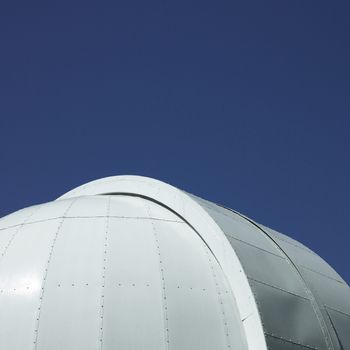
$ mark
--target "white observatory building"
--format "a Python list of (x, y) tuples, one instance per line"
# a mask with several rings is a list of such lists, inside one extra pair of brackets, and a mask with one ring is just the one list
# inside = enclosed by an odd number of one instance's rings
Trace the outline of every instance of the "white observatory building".
[(321, 258), (302, 244), (282, 234), (261, 225), (235, 211), (204, 200), (157, 180), (136, 176), (115, 176), (94, 181), (77, 188), (51, 202), (26, 208), (0, 219), (0, 350), (350, 350), (350, 289), (346, 282)]

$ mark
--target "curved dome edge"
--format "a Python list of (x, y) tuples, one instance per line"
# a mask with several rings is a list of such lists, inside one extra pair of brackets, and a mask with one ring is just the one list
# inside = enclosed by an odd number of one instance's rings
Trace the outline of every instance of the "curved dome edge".
[(221, 267), (226, 278), (231, 288), (242, 321), (242, 325), (248, 345), (248, 350), (267, 350), (266, 342), (261, 319), (257, 304), (252, 290), (249, 284), (248, 279), (236, 254), (222, 230), (208, 213), (193, 199), (185, 192), (171, 185), (155, 179), (141, 176), (129, 175), (113, 176), (92, 181), (76, 188), (68, 192), (57, 199), (59, 200), (81, 196), (88, 196), (110, 194), (122, 194), (137, 195), (145, 197), (155, 201), (169, 208), (189, 223), (202, 239), (212, 252)]

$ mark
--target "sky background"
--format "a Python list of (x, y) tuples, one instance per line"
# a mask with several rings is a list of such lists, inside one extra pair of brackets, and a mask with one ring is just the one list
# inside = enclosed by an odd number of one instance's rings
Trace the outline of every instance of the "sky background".
[(210, 200), (229, 206), (266, 225), (281, 231), (304, 243), (326, 259), (350, 283), (349, 181), (350, 121), (350, 3), (346, 1), (295, 1), (164, 2), (127, 1), (101, 2), (77, 1), (61, 2), (8, 2), (0, 4), (0, 217), (29, 205), (52, 200), (69, 190), (91, 180), (111, 175), (132, 174), (154, 177)]

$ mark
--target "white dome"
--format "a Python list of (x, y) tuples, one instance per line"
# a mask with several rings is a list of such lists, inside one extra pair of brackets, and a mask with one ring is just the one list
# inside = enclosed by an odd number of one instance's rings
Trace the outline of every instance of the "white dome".
[[(282, 246), (288, 239), (266, 228), (257, 228), (253, 222), (233, 212), (187, 194), (173, 187), (155, 180), (139, 177), (124, 176), (99, 180), (75, 189), (55, 201), (21, 210), (0, 220), (0, 349), (13, 350), (41, 349), (46, 350), (138, 349), (210, 350), (233, 349), (246, 350), (287, 349), (297, 350), (316, 349), (338, 349), (348, 341), (340, 329), (348, 320), (342, 321), (338, 314), (349, 315), (350, 311), (343, 304), (350, 300), (349, 287), (327, 264), (319, 262), (321, 273), (343, 285), (337, 302), (328, 300), (329, 311), (314, 295), (308, 279), (294, 262), (290, 248)], [(310, 250), (290, 239), (288, 244), (311, 255)], [(328, 312), (334, 325), (324, 319), (324, 309)], [(309, 258), (306, 268), (316, 263)], [(288, 318), (282, 324), (278, 317)], [(277, 304), (271, 305), (271, 295)], [(296, 315), (285, 315), (291, 311)]]

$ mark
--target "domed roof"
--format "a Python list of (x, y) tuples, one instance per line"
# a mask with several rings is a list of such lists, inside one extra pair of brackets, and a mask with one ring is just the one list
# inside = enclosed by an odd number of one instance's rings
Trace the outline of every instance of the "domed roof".
[(176, 188), (156, 180), (137, 176), (117, 176), (94, 181), (72, 190), (55, 201), (21, 210), (0, 219), (0, 348), (13, 350), (42, 349), (88, 350), (97, 348), (130, 350), (139, 349), (210, 350), (214, 349), (285, 350), (335, 350), (350, 349), (350, 288), (332, 268), (313, 252), (295, 240), (265, 227), (238, 213), (186, 193)]

